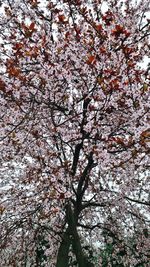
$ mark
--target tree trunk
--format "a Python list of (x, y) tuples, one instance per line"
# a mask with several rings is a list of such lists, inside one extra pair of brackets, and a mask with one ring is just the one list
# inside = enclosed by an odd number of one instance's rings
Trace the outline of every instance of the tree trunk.
[(77, 262), (79, 267), (94, 267), (94, 264), (88, 261), (87, 257), (83, 252), (79, 235), (78, 236), (77, 228), (76, 223), (77, 225), (77, 220), (73, 212), (70, 204), (68, 204), (66, 211), (66, 216), (68, 224), (68, 227), (65, 232), (61, 243), (59, 249), (57, 257), (57, 262), (56, 267), (69, 267), (69, 255), (68, 257), (70, 245), (72, 244), (73, 252), (75, 254)]
[(69, 261), (69, 255), (68, 257), (70, 245), (71, 243), (69, 233), (69, 228), (67, 228), (63, 236), (62, 242), (61, 242), (58, 253), (57, 258), (57, 260), (56, 267), (68, 267)]
[(68, 222), (70, 230), (72, 246), (73, 248), (73, 253), (75, 254), (77, 262), (79, 267), (94, 267), (94, 265), (88, 261), (87, 257), (84, 255), (81, 244), (80, 238), (77, 231), (77, 225), (76, 227), (77, 222), (77, 218), (75, 218), (75, 216), (72, 210), (71, 205), (68, 205), (67, 216), (68, 214)]
[(94, 267), (93, 263), (89, 262), (86, 256), (83, 252), (81, 245), (81, 242), (79, 236), (77, 232), (77, 229), (75, 228), (72, 235), (73, 236), (72, 241), (73, 251), (76, 256), (76, 257), (78, 264), (79, 267)]

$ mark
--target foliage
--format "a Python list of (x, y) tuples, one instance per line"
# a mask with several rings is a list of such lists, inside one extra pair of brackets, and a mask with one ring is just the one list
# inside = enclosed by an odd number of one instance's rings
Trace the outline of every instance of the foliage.
[[(149, 1), (91, 0), (86, 1), (80, 0), (3, 0), (1, 4), (0, 31), (0, 145), (1, 174), (0, 209), (1, 222), (0, 227), (0, 252), (1, 266), (30, 266), (65, 267), (69, 266), (90, 267), (96, 266), (95, 260), (101, 249), (105, 248), (99, 257), (98, 267), (113, 266), (112, 258), (119, 259), (124, 267), (135, 266), (147, 267), (150, 252), (149, 247), (149, 218), (148, 213), (150, 204), (148, 187), (149, 149), (150, 130), (148, 121), (149, 117), (149, 104), (148, 75), (149, 67), (142, 68), (140, 64), (149, 51), (149, 21), (146, 16), (149, 10)], [(136, 242), (130, 246), (128, 241), (132, 236), (136, 236)]]

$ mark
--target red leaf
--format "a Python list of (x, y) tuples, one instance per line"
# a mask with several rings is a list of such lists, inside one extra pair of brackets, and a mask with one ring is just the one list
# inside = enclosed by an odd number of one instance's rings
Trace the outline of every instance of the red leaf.
[(64, 193), (60, 193), (59, 199), (64, 199), (65, 197)]
[(4, 81), (0, 79), (0, 91), (5, 91), (5, 88), (6, 86)]
[(23, 46), (23, 44), (21, 43), (16, 43), (14, 49), (17, 50), (21, 49)]
[(35, 24), (36, 23), (32, 22), (29, 27), (29, 30), (33, 31), (35, 28)]
[(88, 63), (86, 64), (90, 64), (88, 65), (93, 64), (96, 62), (96, 59), (94, 55), (89, 55), (89, 56), (86, 62)]
[(102, 24), (98, 24), (100, 25), (96, 25), (97, 32), (98, 31), (102, 31), (103, 27), (102, 28)]
[(65, 16), (63, 15), (59, 15), (58, 17), (60, 22), (64, 23), (65, 21)]

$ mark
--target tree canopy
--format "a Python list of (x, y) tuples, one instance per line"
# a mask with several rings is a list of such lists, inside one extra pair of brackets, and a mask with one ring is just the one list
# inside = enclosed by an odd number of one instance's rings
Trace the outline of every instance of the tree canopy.
[(83, 267), (130, 267), (147, 267), (150, 254), (150, 245), (149, 232), (150, 220), (149, 213), (150, 203), (148, 171), (149, 165), (149, 141), (150, 135), (149, 120), (149, 75), (149, 66), (143, 67), (142, 62), (149, 53), (149, 20), (147, 16), (149, 9), (149, 1), (83, 0), (3, 0), (0, 9), (0, 157), (1, 164), (0, 211), (0, 266), (15, 267), (27, 266), (68, 267), (74, 266)]

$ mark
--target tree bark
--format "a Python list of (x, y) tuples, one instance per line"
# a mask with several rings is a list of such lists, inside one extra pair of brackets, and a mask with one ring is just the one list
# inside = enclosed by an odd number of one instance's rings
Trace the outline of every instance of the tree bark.
[(72, 241), (73, 251), (76, 256), (76, 257), (78, 264), (79, 267), (94, 267), (94, 264), (90, 262), (89, 261), (86, 256), (83, 252), (80, 239), (78, 233), (77, 234), (77, 229), (74, 229)]
[(69, 228), (67, 228), (63, 236), (62, 242), (61, 242), (58, 253), (57, 258), (57, 260), (56, 267), (69, 267), (69, 250), (71, 242), (69, 234)]
[(66, 218), (68, 223), (68, 227), (65, 232), (63, 236), (62, 241), (60, 245), (57, 257), (57, 262), (56, 267), (69, 267), (69, 249), (71, 244), (72, 244), (73, 252), (76, 257), (77, 262), (79, 267), (94, 267), (94, 264), (88, 261), (87, 257), (83, 252), (79, 235), (78, 236), (77, 228), (76, 223), (77, 225), (77, 219), (72, 209), (70, 204), (69, 203), (66, 209)]
[(67, 214), (69, 227), (71, 236), (71, 240), (72, 244), (73, 252), (75, 254), (77, 262), (79, 267), (94, 267), (94, 265), (90, 262), (88, 260), (86, 256), (83, 252), (79, 235), (78, 236), (77, 228), (76, 223), (77, 225), (77, 219), (73, 211), (72, 210), (70, 203), (67, 208)]

